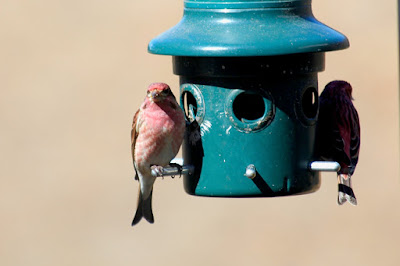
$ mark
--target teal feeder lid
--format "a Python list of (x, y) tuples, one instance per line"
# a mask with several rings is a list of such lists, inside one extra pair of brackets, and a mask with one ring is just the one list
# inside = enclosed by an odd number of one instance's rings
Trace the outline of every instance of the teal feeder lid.
[(150, 53), (177, 56), (202, 56), (206, 57), (213, 56), (266, 56), (299, 53), (322, 52), (344, 49), (349, 46), (348, 40), (344, 35), (321, 23), (313, 16), (311, 8), (311, 0), (184, 0), (184, 12), (182, 20), (175, 26), (153, 39), (149, 44), (148, 49)]

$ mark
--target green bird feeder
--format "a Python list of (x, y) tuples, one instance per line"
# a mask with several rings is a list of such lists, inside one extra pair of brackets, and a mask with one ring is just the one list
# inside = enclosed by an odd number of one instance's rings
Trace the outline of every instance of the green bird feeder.
[(316, 20), (312, 13), (311, 0), (185, 0), (183, 18), (177, 25), (153, 39), (148, 46), (149, 53), (173, 56), (173, 72), (180, 77), (180, 99), (188, 124), (183, 146), (184, 164), (194, 166), (193, 172), (184, 174), (184, 185), (186, 192), (193, 195), (230, 197), (279, 196), (308, 193), (318, 190), (320, 183), (320, 174), (309, 166), (315, 159), (314, 150), (316, 123), (318, 115), (318, 72), (324, 70), (325, 52), (347, 48), (350, 44), (345, 36)]

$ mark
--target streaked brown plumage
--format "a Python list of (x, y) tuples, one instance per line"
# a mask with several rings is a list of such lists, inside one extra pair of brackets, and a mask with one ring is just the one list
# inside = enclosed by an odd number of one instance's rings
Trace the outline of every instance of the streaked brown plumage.
[(352, 102), (352, 88), (350, 84), (345, 81), (336, 80), (327, 84), (319, 99), (320, 105), (317, 129), (317, 151), (322, 159), (336, 161), (340, 164), (341, 168), (338, 173), (339, 193), (338, 198), (338, 202), (341, 206), (345, 201), (349, 201), (352, 205), (357, 205), (357, 201), (352, 189), (351, 178), (355, 170), (359, 158), (360, 140), (360, 126), (358, 114)]

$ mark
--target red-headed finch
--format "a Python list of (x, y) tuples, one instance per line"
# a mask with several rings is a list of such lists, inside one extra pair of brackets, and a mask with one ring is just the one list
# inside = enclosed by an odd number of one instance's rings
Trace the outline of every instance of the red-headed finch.
[(162, 167), (167, 166), (177, 153), (183, 140), (185, 129), (185, 121), (184, 114), (168, 85), (163, 83), (153, 83), (148, 88), (146, 97), (140, 108), (134, 116), (131, 134), (132, 152), (133, 162), (136, 173), (136, 178), (140, 182), (139, 190), (137, 210), (134, 218), (132, 222), (132, 226), (136, 224), (144, 217), (148, 222), (153, 223), (154, 219), (152, 211), (152, 199), (153, 185), (156, 179), (151, 173), (151, 170), (162, 171)]
[(319, 114), (317, 128), (317, 151), (322, 159), (335, 161), (339, 163), (341, 168), (338, 172), (338, 204), (341, 205), (347, 201), (353, 205), (357, 205), (357, 201), (352, 188), (351, 179), (358, 161), (360, 145), (360, 126), (358, 114), (352, 102), (352, 88), (350, 84), (345, 81), (336, 80), (327, 84), (319, 99), (320, 103)]

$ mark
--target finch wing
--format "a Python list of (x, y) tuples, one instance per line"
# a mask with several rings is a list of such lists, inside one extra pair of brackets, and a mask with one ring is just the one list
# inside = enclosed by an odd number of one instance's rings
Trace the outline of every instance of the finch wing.
[(139, 133), (137, 125), (139, 123), (140, 115), (140, 108), (135, 114), (133, 118), (132, 128), (131, 133), (131, 149), (133, 161), (133, 163), (136, 175), (135, 176), (135, 180), (138, 180), (138, 176), (136, 167), (135, 166), (135, 146), (137, 138)]
[(338, 125), (341, 137), (344, 145), (343, 149), (342, 154), (345, 160), (343, 162), (346, 166), (344, 170), (345, 174), (347, 172), (352, 175), (354, 172), (356, 165), (358, 161), (358, 157), (360, 144), (360, 129), (359, 120), (357, 112), (352, 103), (350, 99), (349, 101), (344, 101), (339, 110), (338, 115)]
[(353, 105), (352, 112), (352, 129), (351, 133), (350, 150), (350, 157), (351, 163), (355, 168), (355, 166), (358, 162), (359, 153), (360, 145), (360, 127), (359, 118), (358, 114), (356, 110)]

